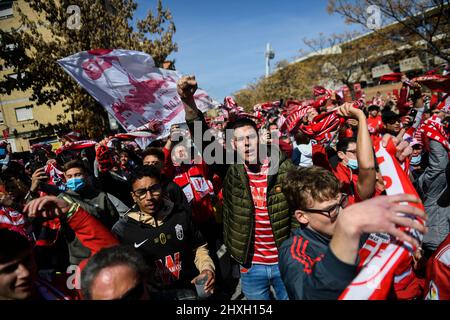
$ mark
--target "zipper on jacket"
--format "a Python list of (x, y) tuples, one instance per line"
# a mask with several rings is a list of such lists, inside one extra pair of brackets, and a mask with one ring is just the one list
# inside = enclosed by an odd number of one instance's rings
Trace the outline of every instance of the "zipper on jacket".
[[(242, 264), (246, 266), (247, 263), (250, 247), (252, 240), (253, 229), (254, 221), (254, 216), (255, 212), (253, 208), (250, 217), (251, 221), (250, 228), (250, 233), (248, 237), (249, 241), (247, 243), (247, 247), (245, 251), (245, 256), (244, 256)], [(250, 188), (250, 184), (249, 179), (245, 172), (245, 168), (243, 164), (242, 167), (244, 172), (244, 176), (242, 178), (245, 183), (245, 179), (247, 179), (246, 183), (247, 189), (248, 193), (249, 191), (250, 200), (253, 204), (253, 199), (252, 194)], [(241, 174), (238, 170), (238, 177), (241, 178)]]

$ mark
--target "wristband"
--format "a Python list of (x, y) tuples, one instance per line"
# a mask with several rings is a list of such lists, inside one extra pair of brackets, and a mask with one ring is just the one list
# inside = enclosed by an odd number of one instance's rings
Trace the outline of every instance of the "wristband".
[(73, 203), (70, 208), (68, 212), (66, 214), (66, 220), (69, 220), (75, 213), (79, 208), (80, 205), (77, 203)]
[(70, 220), (68, 219), (76, 212), (79, 207), (79, 204), (69, 197), (65, 195), (64, 195), (60, 197), (60, 198), (67, 202), (71, 206), (69, 210), (66, 214), (66, 220)]

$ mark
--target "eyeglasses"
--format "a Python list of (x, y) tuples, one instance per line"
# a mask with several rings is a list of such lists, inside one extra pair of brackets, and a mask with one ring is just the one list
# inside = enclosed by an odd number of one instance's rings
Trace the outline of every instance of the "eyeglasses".
[(144, 199), (147, 194), (147, 192), (150, 192), (151, 195), (155, 197), (160, 195), (162, 190), (160, 185), (158, 184), (156, 184), (144, 189), (140, 189), (133, 191), (132, 191), (135, 195), (141, 199)]
[(345, 208), (348, 204), (348, 195), (343, 193), (342, 192), (339, 202), (335, 205), (331, 207), (328, 209), (300, 209), (300, 210), (311, 213), (315, 213), (324, 215), (329, 217), (330, 219), (335, 217), (339, 214), (340, 208)]

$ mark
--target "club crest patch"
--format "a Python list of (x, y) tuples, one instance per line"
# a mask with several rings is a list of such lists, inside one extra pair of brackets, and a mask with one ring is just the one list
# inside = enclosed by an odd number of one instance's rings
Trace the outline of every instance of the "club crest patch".
[(178, 223), (175, 227), (176, 235), (177, 239), (182, 240), (183, 240), (184, 236), (184, 234), (182, 226), (179, 224)]

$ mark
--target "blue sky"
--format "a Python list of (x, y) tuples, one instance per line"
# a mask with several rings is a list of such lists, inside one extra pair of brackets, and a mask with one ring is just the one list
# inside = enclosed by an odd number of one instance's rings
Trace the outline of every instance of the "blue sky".
[[(218, 101), (242, 88), (247, 84), (255, 81), (265, 73), (264, 53), (266, 44), (269, 41), (276, 54), (272, 64), (284, 59), (290, 61), (299, 56), (299, 49), (304, 48), (303, 38), (317, 38), (320, 32), (327, 34), (338, 33), (357, 29), (357, 27), (346, 25), (340, 16), (328, 14), (326, 10), (327, 0), (308, 1), (300, 0), (231, 0), (227, 1), (211, 0), (163, 0), (163, 5), (171, 10), (177, 30), (174, 38), (180, 49), (168, 58), (176, 60), (176, 69), (183, 74), (195, 74), (200, 86)], [(136, 17), (143, 18), (149, 8), (156, 9), (157, 0), (137, 0), (138, 6)]]

